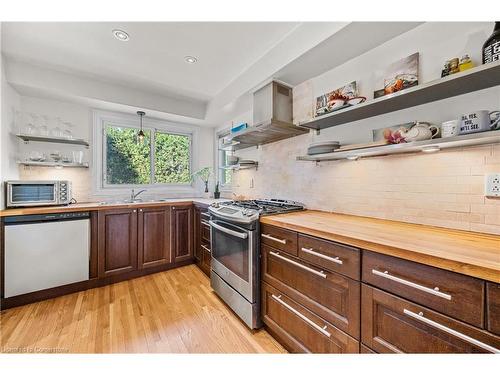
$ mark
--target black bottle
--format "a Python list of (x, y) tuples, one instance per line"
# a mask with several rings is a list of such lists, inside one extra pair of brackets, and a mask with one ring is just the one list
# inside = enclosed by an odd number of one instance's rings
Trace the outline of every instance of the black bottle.
[(483, 46), (483, 51), (482, 56), (483, 64), (492, 62), (500, 60), (500, 21), (495, 22), (495, 26), (494, 30), (492, 34), (486, 41)]

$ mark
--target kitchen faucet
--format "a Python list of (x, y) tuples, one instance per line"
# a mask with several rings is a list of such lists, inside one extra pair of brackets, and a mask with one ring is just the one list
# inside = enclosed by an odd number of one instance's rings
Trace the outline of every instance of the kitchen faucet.
[(131, 192), (131, 199), (130, 199), (132, 202), (135, 201), (138, 195), (146, 191), (146, 189), (141, 190), (138, 192), (136, 194), (134, 189), (132, 189)]

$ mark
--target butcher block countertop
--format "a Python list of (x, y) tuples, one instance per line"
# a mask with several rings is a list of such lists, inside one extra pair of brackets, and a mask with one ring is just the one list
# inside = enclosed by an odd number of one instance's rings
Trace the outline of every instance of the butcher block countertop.
[(272, 216), (265, 216), (260, 219), (261, 223), (268, 224), (372, 251), (452, 271), (490, 281), (500, 283), (500, 236), (421, 225), (379, 219), (309, 210)]
[(139, 207), (156, 207), (176, 205), (188, 205), (194, 203), (202, 204), (207, 206), (217, 201), (218, 202), (226, 201), (226, 199), (219, 199), (219, 200), (204, 198), (173, 198), (160, 201), (156, 200), (131, 203), (113, 202), (104, 203), (96, 202), (72, 204), (65, 206), (26, 207), (24, 208), (13, 208), (0, 210), (0, 217), (23, 215), (44, 214), (72, 212), (104, 210), (113, 209), (119, 209)]

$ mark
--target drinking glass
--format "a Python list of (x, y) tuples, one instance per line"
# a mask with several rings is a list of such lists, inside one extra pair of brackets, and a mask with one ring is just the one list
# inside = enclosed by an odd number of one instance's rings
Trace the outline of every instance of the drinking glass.
[(73, 163), (78, 164), (82, 164), (83, 162), (83, 151), (73, 151), (72, 153), (73, 159)]

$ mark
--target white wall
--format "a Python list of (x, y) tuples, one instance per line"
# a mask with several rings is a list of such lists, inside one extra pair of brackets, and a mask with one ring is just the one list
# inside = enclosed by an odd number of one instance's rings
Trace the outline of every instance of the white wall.
[[(62, 169), (35, 167), (19, 167), (15, 166), (14, 171), (19, 173), (19, 178), (32, 180), (45, 179), (67, 179), (73, 182), (73, 194), (78, 201), (91, 201), (121, 198), (129, 195), (129, 191), (113, 194), (95, 195), (93, 191), (93, 183), (92, 176), (95, 163), (92, 159), (92, 107), (51, 99), (26, 96), (18, 96), (19, 106), (23, 113), (35, 113), (39, 115), (46, 115), (52, 118), (59, 117), (64, 121), (73, 123), (72, 132), (75, 137), (90, 140), (91, 146), (89, 150), (76, 146), (52, 144), (33, 142), (27, 145), (15, 138), (9, 140), (8, 146), (13, 152), (13, 160), (27, 158), (30, 152), (34, 150), (48, 154), (55, 151), (70, 155), (72, 150), (84, 150), (84, 161), (90, 161), (91, 168), (87, 169), (71, 168)], [(195, 151), (199, 157), (196, 164), (192, 164), (195, 170), (205, 166), (213, 166), (213, 128), (198, 128), (198, 147)], [(169, 191), (165, 190), (151, 194), (145, 193), (144, 197), (173, 196)], [(196, 181), (197, 196), (201, 193), (201, 184)], [(6, 154), (2, 151), (1, 156), (3, 161)], [(182, 196), (178, 194), (174, 196)]]
[[(248, 170), (235, 172), (233, 190), (237, 195), (301, 200), (310, 208), (369, 216), (500, 234), (500, 201), (484, 198), (482, 185), (485, 173), (500, 172), (500, 149), (496, 146), (453, 150), (431, 155), (398, 156), (361, 160), (357, 162), (346, 161), (323, 163), (319, 166), (309, 162), (296, 162), (296, 156), (305, 154), (309, 142), (320, 140), (337, 140), (344, 144), (372, 141), (372, 130), (416, 120), (429, 121), (439, 124), (446, 120), (457, 118), (460, 114), (482, 109), (494, 110), (500, 108), (500, 86), (492, 88), (326, 129), (319, 136), (312, 133), (280, 142), (236, 152), (239, 156), (259, 161), (258, 171)], [(491, 33), (494, 23), (426, 23), (338, 67), (299, 85), (294, 88), (294, 121), (304, 120), (311, 115), (315, 97), (354, 80), (358, 82), (361, 94), (371, 99), (375, 88), (373, 72), (415, 52), (420, 52), (420, 84), (439, 78), (442, 64), (450, 58), (469, 53), (476, 64), (480, 64), (480, 51), (483, 43)]]
[[(0, 178), (1, 182), (0, 203), (0, 207), (4, 207), (4, 181), (18, 178), (18, 168), (16, 162), (16, 139), (12, 134), (14, 131), (15, 113), (20, 107), (20, 96), (5, 79), (4, 63), (0, 63), (1, 75), (1, 106), (0, 157)], [(3, 61), (3, 56), (1, 56), (0, 61)]]

